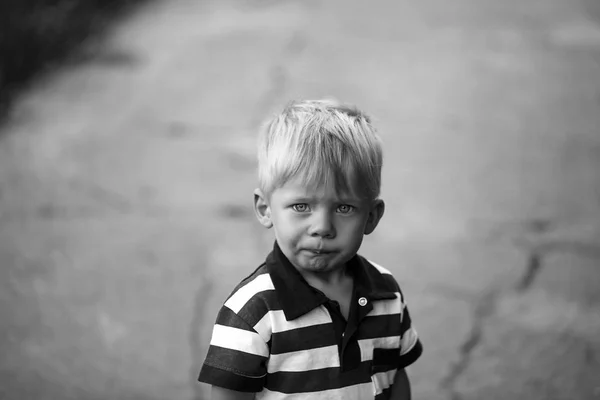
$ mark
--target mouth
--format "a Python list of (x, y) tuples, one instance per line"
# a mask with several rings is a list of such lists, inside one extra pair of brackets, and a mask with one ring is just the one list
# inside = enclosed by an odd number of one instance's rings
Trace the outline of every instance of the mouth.
[(307, 251), (313, 254), (318, 255), (325, 255), (333, 253), (333, 251), (321, 249), (304, 249)]

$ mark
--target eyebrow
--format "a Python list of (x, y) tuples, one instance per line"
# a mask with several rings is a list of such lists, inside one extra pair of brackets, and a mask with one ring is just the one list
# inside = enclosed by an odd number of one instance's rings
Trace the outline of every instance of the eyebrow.
[[(318, 197), (312, 196), (291, 196), (288, 200), (288, 201), (293, 202), (304, 203), (304, 202), (308, 203), (318, 201), (319, 199)], [(340, 198), (337, 198), (335, 201), (338, 203), (346, 204), (347, 203), (356, 203), (361, 201), (361, 199), (357, 197), (344, 197)]]

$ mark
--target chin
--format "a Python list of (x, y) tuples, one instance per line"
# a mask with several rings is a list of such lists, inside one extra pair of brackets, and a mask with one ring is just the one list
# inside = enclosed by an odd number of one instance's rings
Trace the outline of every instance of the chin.
[(328, 272), (336, 269), (338, 264), (327, 261), (328, 262), (322, 262), (317, 261), (317, 262), (308, 263), (305, 269), (314, 272)]

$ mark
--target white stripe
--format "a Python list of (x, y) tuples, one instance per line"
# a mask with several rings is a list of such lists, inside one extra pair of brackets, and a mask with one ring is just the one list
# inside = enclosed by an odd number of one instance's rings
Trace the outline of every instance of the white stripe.
[(297, 393), (290, 394), (271, 391), (264, 389), (256, 395), (256, 400), (337, 400), (341, 399), (346, 400), (361, 400), (373, 398), (375, 394), (373, 383), (369, 382), (369, 383), (360, 384), (341, 388), (315, 392)]
[(376, 391), (376, 395), (382, 393), (386, 389), (390, 387), (394, 382), (395, 376), (397, 372), (397, 368), (389, 371), (377, 373), (371, 377)]
[(262, 326), (258, 328), (264, 331), (264, 327), (270, 324), (272, 333), (276, 333), (288, 331), (301, 328), (331, 323), (332, 321), (331, 317), (324, 306), (320, 306), (293, 320), (289, 321), (287, 320), (283, 311), (279, 310), (270, 311), (255, 325)]
[(403, 305), (401, 301), (401, 296), (399, 292), (396, 292), (397, 299), (383, 300), (372, 301), (373, 306), (373, 310), (368, 313), (367, 316), (383, 315), (396, 314), (400, 314), (403, 310)]
[(254, 329), (261, 337), (266, 343), (271, 339), (272, 329), (272, 319), (275, 317), (271, 314), (279, 311), (269, 311), (255, 324)]
[(282, 311), (274, 311), (273, 326), (273, 333), (283, 332), (306, 327), (330, 323), (332, 322), (331, 316), (323, 305), (322, 305), (291, 321), (287, 321)]
[(225, 306), (231, 309), (234, 313), (238, 313), (245, 304), (254, 296), (258, 293), (269, 290), (274, 290), (274, 286), (269, 274), (267, 273), (258, 276), (253, 280), (241, 288), (235, 293), (225, 302)]
[(374, 348), (391, 349), (396, 349), (400, 350), (400, 336), (390, 336), (388, 337), (384, 337), (369, 339), (358, 340), (359, 347), (361, 351), (361, 361), (368, 361), (373, 359), (373, 352)]
[(308, 371), (317, 369), (339, 367), (340, 365), (337, 345), (325, 347), (280, 354), (271, 354), (267, 366), (268, 373), (283, 372), (295, 372)]
[(367, 259), (367, 261), (377, 269), (381, 274), (385, 274), (392, 275), (390, 271), (378, 264), (372, 261)]
[(314, 326), (332, 323), (331, 315), (326, 310), (324, 306), (320, 306), (304, 315), (291, 321), (287, 320), (283, 311), (284, 310), (277, 310), (269, 311), (257, 322), (253, 328), (259, 333), (265, 342), (268, 342), (271, 338), (272, 333), (276, 333), (288, 331), (296, 329)]
[(269, 350), (267, 345), (257, 333), (236, 328), (215, 324), (210, 345), (236, 350), (255, 355), (267, 357), (269, 356)]
[(401, 355), (403, 355), (407, 353), (413, 348), (417, 341), (418, 337), (417, 333), (415, 329), (411, 327), (403, 334), (401, 341)]

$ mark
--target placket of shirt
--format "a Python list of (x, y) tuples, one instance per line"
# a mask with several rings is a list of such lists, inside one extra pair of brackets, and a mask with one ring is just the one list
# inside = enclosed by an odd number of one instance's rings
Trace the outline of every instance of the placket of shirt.
[(356, 292), (353, 291), (348, 319), (347, 322), (341, 312), (339, 305), (336, 301), (328, 300), (326, 306), (330, 313), (332, 320), (338, 348), (340, 363), (340, 367), (342, 371), (348, 371), (357, 368), (361, 362), (360, 348), (355, 335), (358, 330), (358, 325), (360, 322), (372, 308), (370, 302), (364, 305), (358, 305)]

